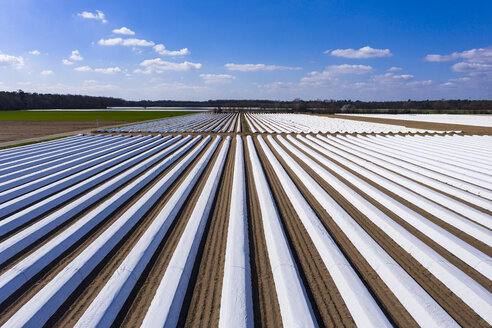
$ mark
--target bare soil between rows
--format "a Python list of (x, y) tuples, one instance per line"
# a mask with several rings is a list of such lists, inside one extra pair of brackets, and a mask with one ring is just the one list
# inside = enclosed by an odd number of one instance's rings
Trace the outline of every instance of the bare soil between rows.
[[(156, 203), (72, 294), (51, 318), (47, 325), (65, 327), (75, 324), (141, 237), (218, 135), (224, 136), (197, 182), (114, 322), (115, 326), (135, 327), (141, 324), (183, 233), (213, 167), (227, 135), (245, 136), (249, 133), (179, 133), (184, 136), (193, 135), (212, 136), (211, 140)], [(236, 140), (232, 138), (212, 209), (207, 221), (177, 325), (187, 327), (217, 327), (219, 319), (221, 295), (234, 168), (234, 160)], [(254, 135), (254, 143), (278, 210), (286, 237), (318, 324), (326, 327), (354, 326), (354, 321), (323, 261), (264, 151)], [(395, 261), (462, 326), (486, 326), (485, 322), (445, 286), (365, 215), (313, 169), (296, 157), (293, 152), (275, 138), (280, 147), (296, 161)], [(263, 222), (246, 139), (243, 136), (246, 182), (246, 188), (253, 305), (255, 326), (270, 327), (283, 325), (263, 229)], [(295, 184), (388, 318), (395, 326), (408, 327), (418, 325), (413, 318), (365, 259), (347, 236), (287, 163), (273, 147), (268, 139), (264, 138), (267, 145)], [(198, 145), (199, 141), (195, 145), (110, 215), (32, 279), (0, 309), (0, 325), (4, 322), (80, 253)], [(340, 176), (331, 168), (305, 153), (309, 157), (400, 225), (433, 249), (488, 290), (492, 290), (491, 282), (457, 258), (440, 245)], [(384, 193), (488, 255), (492, 253), (492, 248), (479, 242), (472, 237), (444, 222), (331, 158), (325, 155), (333, 163)], [(83, 216), (137, 178), (130, 181), (72, 218), (25, 250), (11, 261), (0, 267), (1, 274), (67, 229)], [(16, 233), (45, 217), (47, 213), (18, 229)], [(433, 126), (425, 128), (439, 130)], [(243, 131), (245, 126), (242, 115)]]

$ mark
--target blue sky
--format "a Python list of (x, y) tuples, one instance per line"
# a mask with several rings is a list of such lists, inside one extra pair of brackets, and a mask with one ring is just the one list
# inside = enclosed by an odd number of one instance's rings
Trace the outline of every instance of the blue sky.
[(213, 1), (101, 1), (18, 0), (3, 2), (0, 14), (0, 90), (15, 90), (112, 96), (130, 99), (155, 99), (200, 100), (226, 98), (291, 100), (298, 97), (306, 99), (400, 100), (413, 99), (492, 99), (492, 1)]

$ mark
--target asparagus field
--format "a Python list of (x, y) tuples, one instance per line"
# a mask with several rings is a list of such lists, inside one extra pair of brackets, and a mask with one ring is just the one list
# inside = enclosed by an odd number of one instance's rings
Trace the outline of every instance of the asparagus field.
[(5, 327), (138, 327), (245, 327), (262, 326), (309, 327), (339, 326), (378, 327), (491, 327), (492, 315), (492, 136), (467, 135), (448, 132), (437, 135), (432, 131), (414, 131), (396, 126), (397, 135), (382, 133), (396, 127), (367, 123), (323, 118), (316, 125), (309, 116), (289, 114), (212, 114), (206, 113), (141, 124), (90, 135), (81, 135), (0, 151), (0, 326)]

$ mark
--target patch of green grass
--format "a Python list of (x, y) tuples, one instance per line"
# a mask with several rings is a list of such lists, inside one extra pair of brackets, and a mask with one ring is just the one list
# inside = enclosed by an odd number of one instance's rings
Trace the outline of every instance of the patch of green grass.
[(68, 135), (66, 136), (51, 138), (40, 140), (35, 141), (27, 142), (16, 144), (0, 147), (0, 150), (12, 148), (22, 146), (34, 144), (44, 142), (55, 140), (68, 137), (71, 135)]
[(97, 119), (101, 121), (130, 121), (128, 122), (150, 120), (164, 118), (175, 116), (194, 114), (200, 112), (178, 111), (27, 111), (24, 110), (20, 111), (0, 111), (0, 120), (44, 120), (89, 121)]

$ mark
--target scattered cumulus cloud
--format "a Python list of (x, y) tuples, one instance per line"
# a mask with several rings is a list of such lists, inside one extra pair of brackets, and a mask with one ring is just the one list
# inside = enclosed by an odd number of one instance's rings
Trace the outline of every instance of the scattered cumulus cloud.
[(389, 72), (401, 71), (403, 69), (400, 67), (396, 67), (394, 66), (388, 69)]
[(307, 74), (309, 75), (301, 79), (301, 84), (314, 84), (316, 85), (325, 84), (329, 82), (336, 83), (336, 76), (341, 75), (355, 74), (356, 75), (362, 75), (371, 73), (374, 70), (372, 66), (366, 65), (355, 65), (344, 64), (340, 65), (335, 65), (327, 66), (323, 72), (314, 71)]
[(299, 86), (295, 83), (291, 82), (285, 82), (280, 81), (271, 83), (263, 84), (255, 84), (257, 88), (265, 90), (271, 92), (273, 92), (281, 90), (287, 91), (288, 90), (294, 90)]
[(93, 70), (97, 73), (108, 74), (114, 74), (122, 71), (121, 70), (119, 67), (110, 67), (108, 68), (97, 68)]
[(40, 52), (37, 50), (33, 50), (28, 52), (30, 53), (28, 54), (35, 55), (40, 55)]
[(116, 34), (127, 35), (135, 35), (135, 32), (126, 27), (122, 27), (119, 29), (113, 29), (112, 32)]
[(75, 64), (73, 62), (66, 59), (62, 59), (62, 63), (65, 65), (71, 65)]
[(456, 72), (460, 72), (467, 73), (471, 75), (476, 75), (476, 74), (492, 72), (492, 64), (479, 63), (469, 62), (459, 62), (461, 63), (457, 63), (452, 66), (452, 70)]
[(405, 85), (412, 87), (420, 87), (429, 86), (433, 84), (434, 83), (433, 80), (424, 80), (420, 81), (415, 81), (409, 82)]
[(189, 55), (190, 53), (191, 52), (187, 49), (189, 48), (181, 48), (183, 49), (173, 51), (167, 50), (163, 44), (158, 44), (153, 47), (153, 48), (157, 53), (161, 55), (172, 56), (178, 56)]
[(377, 75), (373, 76), (372, 79), (374, 81), (386, 83), (396, 82), (407, 81), (413, 79), (414, 77), (413, 75), (407, 74), (398, 75), (391, 73), (385, 73), (387, 74)]
[(51, 70), (43, 70), (42, 72), (41, 70), (41, 75), (45, 76), (52, 75), (55, 73)]
[(180, 63), (165, 61), (160, 58), (156, 58), (154, 59), (150, 59), (142, 61), (139, 65), (143, 67), (143, 69), (139, 68), (133, 71), (136, 73), (147, 74), (156, 73), (160, 74), (166, 71), (183, 71), (196, 70), (201, 69), (202, 65), (201, 63), (195, 63), (187, 61)]
[(369, 46), (365, 46), (357, 50), (352, 48), (346, 49), (338, 49), (331, 51), (331, 55), (339, 57), (357, 59), (372, 58), (389, 57), (393, 55), (389, 49), (374, 49)]
[(99, 45), (108, 46), (114, 46), (118, 45), (125, 46), (154, 46), (155, 44), (154, 42), (141, 39), (132, 38), (124, 39), (117, 37), (119, 38), (100, 39), (98, 42)]
[(83, 17), (81, 18), (88, 19), (99, 20), (103, 23), (107, 23), (107, 20), (105, 19), (105, 15), (102, 11), (98, 10), (97, 9), (95, 13), (84, 11), (82, 13), (78, 13), (78, 16)]
[(9, 67), (20, 68), (24, 67), (24, 61), (23, 57), (19, 56), (15, 56), (4, 54), (0, 52), (0, 67), (5, 66)]
[(79, 50), (74, 50), (71, 52), (71, 56), (69, 58), (73, 61), (82, 61), (83, 59), (83, 58), (80, 54)]
[(477, 48), (468, 50), (461, 52), (455, 52), (446, 55), (432, 54), (426, 56), (425, 60), (429, 62), (441, 62), (460, 61), (460, 62), (453, 64), (451, 68), (453, 72), (458, 72), (467, 74), (470, 76), (477, 76), (481, 77), (488, 76), (492, 76), (492, 46), (484, 48)]
[(236, 79), (236, 77), (228, 74), (200, 74), (200, 77), (204, 80), (206, 84), (225, 83), (229, 83)]
[(285, 70), (300, 70), (303, 68), (297, 67), (292, 67), (275, 65), (257, 64), (243, 64), (227, 63), (229, 64), (225, 64), (225, 66), (228, 70), (233, 71), (251, 72), (260, 71), (264, 71)]
[(443, 62), (459, 60), (460, 59), (472, 62), (479, 63), (492, 63), (492, 46), (490, 47), (473, 49), (461, 52), (453, 52), (452, 54), (444, 55), (434, 54), (430, 54), (425, 57), (425, 60), (431, 62)]
[(97, 73), (108, 74), (113, 74), (123, 71), (118, 67), (98, 68), (93, 69), (89, 66), (82, 66), (74, 68), (75, 71), (82, 72), (88, 72), (93, 71)]
[(92, 71), (92, 68), (89, 66), (82, 66), (74, 68), (75, 71), (81, 72), (85, 72)]

